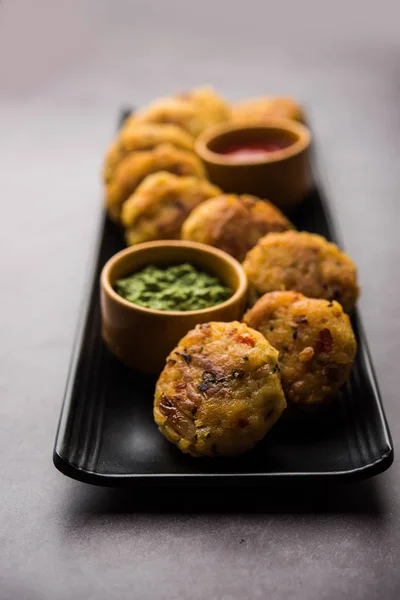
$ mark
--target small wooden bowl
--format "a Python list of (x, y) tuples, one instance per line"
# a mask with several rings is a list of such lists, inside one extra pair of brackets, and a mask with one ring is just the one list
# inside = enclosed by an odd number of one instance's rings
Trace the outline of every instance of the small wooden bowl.
[[(310, 156), (311, 133), (305, 125), (288, 119), (271, 119), (261, 125), (247, 125), (236, 122), (217, 126), (208, 129), (197, 138), (195, 146), (198, 154), (205, 164), (211, 181), (227, 192), (240, 194), (245, 193), (268, 199), (284, 210), (289, 210), (303, 200), (312, 187)], [(227, 146), (258, 142), (269, 141), (280, 137), (289, 142), (288, 146), (270, 153), (264, 157), (240, 162), (228, 154), (221, 153)]]
[[(113, 256), (103, 268), (100, 279), (101, 299), (102, 335), (111, 352), (127, 365), (135, 369), (149, 373), (159, 373), (164, 366), (166, 357), (182, 337), (197, 324), (212, 321), (229, 321), (241, 319), (245, 308), (247, 285), (247, 278), (240, 264), (233, 258), (221, 250), (195, 242), (171, 241), (160, 241), (140, 244), (126, 249)], [(127, 276), (149, 264), (167, 266), (188, 262), (201, 269), (218, 277), (222, 283), (234, 290), (233, 295), (223, 303), (206, 309), (185, 312), (152, 310), (129, 302), (116, 293), (114, 286), (117, 279)]]

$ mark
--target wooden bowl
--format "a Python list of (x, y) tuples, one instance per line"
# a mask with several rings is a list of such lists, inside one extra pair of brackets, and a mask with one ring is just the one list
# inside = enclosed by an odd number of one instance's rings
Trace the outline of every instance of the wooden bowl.
[[(247, 125), (236, 122), (216, 126), (208, 129), (196, 139), (196, 151), (205, 164), (211, 181), (227, 192), (241, 194), (246, 193), (268, 199), (284, 210), (289, 210), (303, 200), (312, 187), (310, 156), (311, 133), (305, 125), (288, 119), (271, 119), (260, 125)], [(221, 152), (229, 146), (268, 142), (282, 138), (288, 145), (263, 157), (243, 160)]]
[[(195, 242), (171, 241), (160, 241), (140, 244), (126, 249), (113, 256), (103, 268), (100, 279), (101, 293), (102, 335), (111, 352), (127, 365), (135, 369), (149, 373), (159, 373), (164, 366), (166, 357), (182, 337), (197, 324), (212, 321), (229, 321), (241, 319), (245, 308), (247, 285), (247, 278), (239, 262), (221, 250)], [(222, 283), (234, 290), (233, 295), (223, 303), (206, 309), (185, 312), (153, 310), (131, 303), (115, 292), (114, 286), (117, 279), (127, 276), (147, 265), (167, 266), (189, 262), (200, 269), (218, 277)]]

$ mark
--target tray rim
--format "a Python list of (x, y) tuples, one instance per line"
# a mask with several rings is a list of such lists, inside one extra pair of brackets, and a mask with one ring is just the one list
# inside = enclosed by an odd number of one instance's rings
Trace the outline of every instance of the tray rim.
[(190, 480), (190, 485), (207, 485), (222, 482), (224, 486), (230, 485), (234, 486), (242, 483), (243, 479), (250, 480), (245, 483), (256, 486), (269, 485), (274, 481), (284, 480), (285, 483), (297, 483), (306, 481), (312, 483), (330, 480), (340, 483), (347, 483), (359, 481), (378, 475), (388, 469), (393, 462), (394, 457), (393, 448), (389, 447), (387, 451), (378, 459), (372, 463), (351, 470), (324, 472), (288, 472), (266, 473), (211, 473), (203, 474), (193, 473), (171, 474), (166, 473), (150, 474), (104, 474), (80, 468), (65, 460), (55, 449), (53, 455), (53, 462), (56, 468), (63, 474), (75, 480), (85, 483), (107, 487), (115, 487), (133, 485), (157, 485), (167, 482), (171, 485), (182, 485), (182, 480)]
[[(376, 460), (363, 466), (341, 471), (245, 473), (154, 473), (107, 474), (83, 469), (66, 460), (62, 455), (60, 448), (62, 439), (64, 439), (71, 401), (73, 387), (90, 306), (90, 300), (94, 290), (95, 280), (104, 227), (107, 218), (105, 210), (101, 208), (97, 219), (98, 225), (95, 232), (93, 245), (88, 261), (75, 334), (73, 339), (71, 355), (62, 405), (56, 433), (53, 455), (53, 464), (63, 474), (75, 480), (86, 483), (110, 487), (133, 484), (155, 485), (166, 482), (177, 485), (188, 479), (193, 484), (215, 484), (217, 479), (225, 485), (236, 485), (244, 479), (250, 481), (252, 485), (268, 484), (274, 481), (283, 481), (293, 483), (306, 480), (310, 483), (327, 479), (342, 482), (358, 481), (378, 475), (390, 467), (394, 459), (393, 443), (367, 341), (361, 316), (357, 306), (354, 315), (358, 331), (360, 349), (364, 354), (365, 365), (373, 387), (385, 442), (386, 451)], [(319, 192), (322, 206), (326, 215), (329, 233), (343, 249), (342, 237), (336, 214), (331, 203), (327, 201), (330, 186), (326, 171), (320, 164), (326, 164), (316, 157), (315, 140), (313, 140), (312, 163), (314, 183)], [(131, 111), (125, 108), (120, 111), (121, 123)], [(322, 155), (318, 145), (318, 156)]]

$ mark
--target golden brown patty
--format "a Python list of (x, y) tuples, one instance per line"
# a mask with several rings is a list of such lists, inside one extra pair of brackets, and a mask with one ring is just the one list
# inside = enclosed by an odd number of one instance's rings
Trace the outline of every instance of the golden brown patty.
[(283, 231), (293, 227), (280, 211), (268, 201), (247, 195), (238, 196), (234, 195), (224, 195), (211, 199), (201, 204), (192, 212), (183, 225), (182, 232), (183, 239), (201, 242), (222, 249), (242, 262), (247, 252), (257, 243), (258, 239), (269, 232)]
[(198, 131), (192, 135), (196, 136), (210, 126), (230, 120), (231, 116), (231, 110), (230, 106), (223, 98), (216, 94), (212, 86), (202, 86), (179, 94), (175, 97), (179, 99), (191, 104), (195, 107), (198, 123)]
[(163, 144), (151, 150), (134, 152), (125, 157), (119, 165), (112, 180), (106, 188), (106, 205), (110, 215), (114, 220), (119, 220), (120, 216), (121, 207), (124, 201), (131, 195), (142, 180), (148, 175), (160, 171), (166, 171), (183, 176), (192, 175), (198, 177), (205, 177), (205, 171), (201, 161), (192, 153), (188, 151), (176, 148), (169, 144)]
[(103, 173), (105, 182), (110, 182), (119, 164), (126, 156), (132, 152), (142, 150), (150, 150), (161, 144), (166, 143), (181, 149), (192, 151), (194, 146), (193, 139), (190, 135), (178, 126), (170, 124), (159, 124), (147, 123), (139, 124), (133, 123), (132, 125), (123, 129), (120, 133), (115, 141), (110, 147), (106, 155), (105, 164)]
[(220, 97), (215, 92), (212, 87), (207, 86), (194, 89), (171, 97), (161, 98), (156, 100), (130, 117), (126, 122), (124, 128), (129, 126), (133, 123), (169, 123), (177, 125), (186, 131), (194, 137), (197, 137), (205, 128), (218, 123), (226, 121), (230, 118), (230, 109), (228, 104)]
[(110, 182), (114, 174), (117, 167), (126, 155), (123, 151), (119, 143), (118, 138), (112, 142), (112, 143), (108, 148), (106, 154), (104, 162), (103, 173), (103, 179), (106, 184)]
[(151, 240), (170, 239), (180, 239), (181, 226), (192, 209), (209, 198), (220, 194), (221, 190), (206, 180), (193, 177), (180, 177), (167, 172), (158, 172), (145, 178), (130, 198), (123, 204), (121, 218), (123, 225), (127, 228), (126, 235), (126, 240), (129, 245)]
[(305, 232), (288, 231), (283, 233), (272, 233), (260, 239), (255, 247), (248, 252), (243, 265), (249, 280), (249, 297), (252, 304), (264, 293), (277, 290), (294, 290), (300, 292), (309, 297), (336, 300), (341, 303), (346, 312), (351, 311), (358, 295), (356, 268), (352, 260), (334, 244), (329, 242), (321, 236)]
[(218, 456), (239, 454), (253, 447), (275, 423), (285, 408), (286, 404), (277, 370), (278, 353), (261, 334), (241, 323), (235, 321), (230, 323), (215, 322), (199, 325), (188, 333), (171, 353), (157, 383), (154, 404), (154, 418), (164, 436), (183, 451), (195, 456)]
[(260, 97), (241, 101), (236, 103), (232, 108), (232, 120), (250, 123), (261, 123), (272, 118), (285, 118), (302, 122), (306, 121), (302, 107), (295, 101), (289, 97), (282, 96), (272, 97)]
[(356, 352), (356, 341), (349, 318), (338, 302), (307, 298), (301, 294), (291, 291), (265, 293), (244, 316), (244, 321), (250, 326), (260, 331), (279, 352), (279, 362), (282, 385), (287, 400), (300, 405), (314, 405), (323, 403), (332, 398), (349, 377)]

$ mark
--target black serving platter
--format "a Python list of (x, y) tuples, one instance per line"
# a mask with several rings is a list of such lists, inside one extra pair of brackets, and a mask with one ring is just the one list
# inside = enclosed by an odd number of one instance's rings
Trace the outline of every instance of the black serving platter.
[[(244, 485), (329, 479), (349, 481), (370, 477), (387, 469), (393, 461), (393, 449), (364, 333), (357, 310), (353, 314), (353, 324), (358, 342), (358, 352), (350, 380), (343, 389), (338, 400), (323, 414), (302, 416), (295, 419), (283, 418), (254, 450), (236, 459), (195, 459), (183, 454), (163, 438), (153, 421), (152, 406), (155, 378), (131, 371), (118, 362), (108, 351), (100, 336), (99, 274), (106, 261), (124, 247), (121, 231), (103, 215), (88, 290), (79, 324), (53, 455), (54, 464), (63, 474), (87, 483), (112, 486), (136, 484), (221, 485)], [(298, 228), (321, 234), (333, 241), (338, 241), (327, 202), (322, 192), (319, 174), (315, 172), (316, 188), (291, 218)]]

